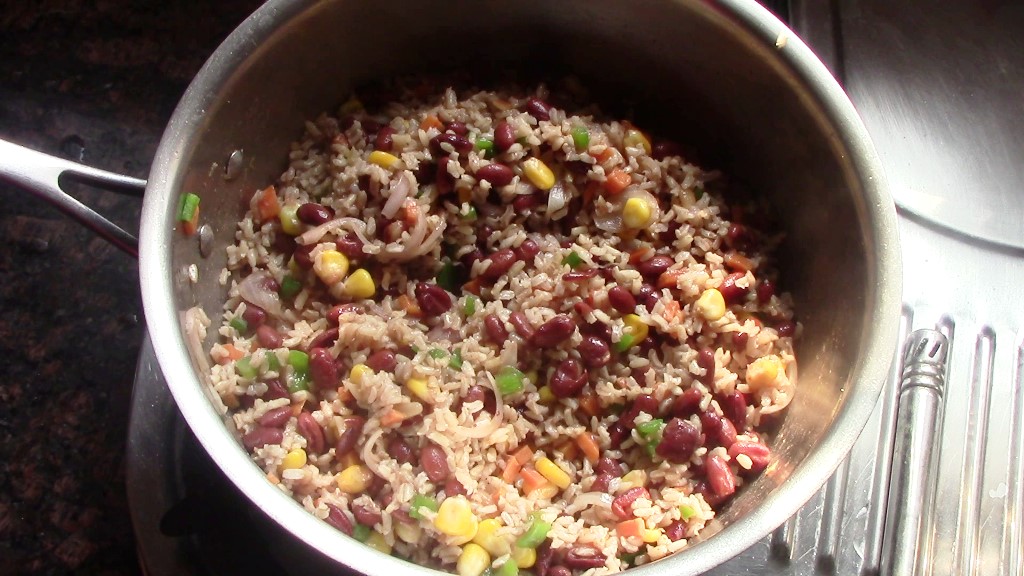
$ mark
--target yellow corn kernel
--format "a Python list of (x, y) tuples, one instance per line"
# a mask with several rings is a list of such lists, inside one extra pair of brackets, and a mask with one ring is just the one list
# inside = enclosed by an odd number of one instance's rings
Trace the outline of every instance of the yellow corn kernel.
[(509, 540), (498, 535), (498, 531), (502, 526), (500, 520), (492, 518), (490, 519), (480, 520), (476, 534), (472, 541), (485, 549), (492, 557), (499, 557), (510, 553), (511, 547)]
[(364, 364), (356, 364), (351, 368), (349, 377), (352, 382), (357, 385), (361, 384), (365, 375), (373, 374), (373, 370)]
[(469, 542), (474, 538), (478, 528), (478, 520), (472, 511), (469, 501), (462, 495), (447, 498), (441, 503), (434, 521), (435, 528), (450, 537), (451, 544), (460, 545)]
[(430, 397), (426, 380), (419, 378), (411, 378), (406, 381), (406, 386), (411, 393), (422, 400), (429, 401)]
[(700, 316), (709, 321), (715, 321), (720, 319), (725, 315), (726, 307), (724, 298), (720, 291), (714, 288), (711, 288), (704, 291), (695, 303), (695, 307)]
[(552, 461), (546, 457), (539, 460), (535, 463), (536, 470), (550, 482), (559, 488), (566, 489), (571, 483), (571, 479), (568, 474)]
[(336, 476), (336, 482), (339, 488), (344, 492), (350, 494), (359, 494), (364, 492), (369, 486), (372, 481), (373, 474), (365, 465), (354, 465), (346, 468)]
[(664, 531), (660, 528), (656, 528), (652, 529), (645, 529), (642, 535), (642, 540), (646, 543), (656, 543)]
[(376, 531), (372, 531), (364, 543), (368, 546), (376, 550), (385, 554), (391, 554), (392, 548), (386, 541), (383, 535)]
[(411, 544), (418, 544), (422, 534), (422, 530), (419, 524), (409, 524), (397, 521), (392, 524), (397, 537), (404, 542)]
[(526, 176), (534, 186), (541, 190), (548, 190), (554, 186), (555, 182), (555, 177), (552, 171), (544, 162), (539, 159), (531, 157), (527, 159), (523, 162), (523, 171)]
[(628, 148), (641, 148), (645, 154), (651, 154), (652, 148), (649, 140), (644, 133), (639, 130), (633, 129), (629, 129), (624, 137), (623, 142), (624, 146)]
[(457, 561), (456, 569), (459, 576), (480, 576), (490, 566), (491, 558), (487, 551), (479, 545), (472, 543), (468, 543), (464, 548)]
[(329, 286), (337, 283), (344, 279), (348, 272), (349, 266), (349, 260), (345, 255), (336, 250), (323, 250), (316, 255), (313, 265), (313, 269), (316, 274), (323, 282)]
[(647, 478), (646, 473), (642, 470), (632, 470), (624, 475), (621, 479), (619, 487), (620, 492), (633, 487), (645, 487)]
[(652, 214), (652, 210), (648, 201), (642, 198), (636, 197), (627, 199), (623, 207), (622, 218), (623, 223), (627, 228), (634, 229), (639, 229), (647, 227), (650, 223)]
[(550, 404), (556, 401), (557, 399), (551, 390), (549, 386), (545, 385), (538, 390), (539, 394), (539, 402), (542, 404)]
[(385, 169), (389, 169), (395, 166), (400, 160), (399, 158), (387, 152), (376, 150), (369, 154), (368, 161)]
[(534, 385), (538, 382), (539, 376), (538, 372), (535, 370), (530, 370), (525, 373), (528, 380)]
[(555, 498), (558, 495), (560, 488), (549, 482), (546, 482), (542, 485), (525, 494), (535, 500), (550, 500)]
[(285, 470), (290, 469), (298, 469), (304, 467), (307, 461), (307, 456), (305, 451), (301, 447), (288, 452), (282, 461), (281, 469)]
[(279, 221), (284, 232), (291, 236), (298, 236), (302, 231), (302, 227), (297, 215), (298, 204), (287, 204), (281, 207), (278, 216)]
[(511, 558), (519, 568), (531, 568), (536, 562), (536, 550), (532, 548), (521, 548), (517, 546), (512, 549), (511, 554)]
[(649, 331), (649, 327), (637, 314), (628, 314), (623, 317), (623, 321), (628, 333), (635, 337), (634, 343), (639, 343), (647, 338)]
[(356, 450), (350, 451), (341, 458), (340, 462), (342, 470), (346, 469), (353, 466), (356, 466), (362, 463), (362, 461)]
[(345, 292), (351, 297), (355, 299), (365, 299), (370, 298), (374, 295), (376, 288), (374, 281), (369, 272), (361, 268), (354, 271), (348, 278), (345, 283)]
[(755, 360), (747, 367), (746, 379), (748, 384), (752, 390), (757, 390), (774, 385), (778, 377), (779, 373), (783, 370), (782, 363), (778, 356), (774, 355), (769, 355)]

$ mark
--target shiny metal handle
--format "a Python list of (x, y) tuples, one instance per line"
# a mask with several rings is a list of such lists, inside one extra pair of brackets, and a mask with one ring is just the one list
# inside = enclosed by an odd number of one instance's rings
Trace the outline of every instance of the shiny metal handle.
[(899, 399), (894, 452), (887, 503), (881, 566), (881, 576), (914, 576), (925, 573), (925, 567), (919, 564), (919, 558), (923, 557), (922, 527), (923, 511), (929, 506), (935, 478), (933, 466), (936, 450), (936, 431), (945, 383), (945, 366), (948, 342), (944, 335), (934, 330), (919, 330), (910, 335), (905, 346)]
[(147, 181), (93, 168), (41, 153), (7, 141), (0, 140), (0, 177), (24, 188), (53, 205), (58, 209), (96, 233), (117, 247), (134, 257), (138, 256), (138, 242), (135, 237), (65, 192), (61, 184), (68, 180), (77, 181), (103, 189), (133, 196), (142, 197)]

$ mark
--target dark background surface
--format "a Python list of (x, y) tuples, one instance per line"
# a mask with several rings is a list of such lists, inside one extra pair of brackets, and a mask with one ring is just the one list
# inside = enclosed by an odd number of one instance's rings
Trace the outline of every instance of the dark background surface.
[[(132, 379), (144, 329), (137, 262), (31, 195), (0, 182), (0, 416), (0, 574), (139, 574), (125, 493), (124, 457)], [(255, 1), (47, 0), (28, 2), (0, 0), (0, 138), (108, 170), (145, 178), (162, 131), (185, 87), (222, 39), (260, 3)], [(132, 232), (137, 232), (140, 200), (78, 188), (74, 195)]]
[[(0, 417), (0, 574), (76, 574), (127, 575), (140, 574), (125, 493), (124, 456), (133, 376), (144, 330), (136, 261), (25, 192), (0, 182)], [(165, 125), (185, 87), (222, 39), (260, 3), (254, 0), (189, 1), (85, 0), (0, 1), (0, 138), (103, 169), (145, 178)], [(139, 200), (76, 187), (75, 196), (135, 233), (141, 205)]]

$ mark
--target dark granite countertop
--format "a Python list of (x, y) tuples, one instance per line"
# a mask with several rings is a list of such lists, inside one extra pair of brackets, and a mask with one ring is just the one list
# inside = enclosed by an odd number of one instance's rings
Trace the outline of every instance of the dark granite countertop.
[[(144, 329), (136, 261), (25, 192), (0, 182), (0, 351), (5, 359), (0, 389), (0, 574), (140, 574), (125, 493), (124, 454), (133, 377)], [(0, 4), (0, 138), (105, 169), (145, 178), (166, 122), (191, 78), (220, 41), (260, 3), (252, 0), (161, 2), (149, 0), (103, 0), (99, 2), (47, 0)], [(81, 188), (74, 195), (132, 232), (137, 231), (139, 200)]]

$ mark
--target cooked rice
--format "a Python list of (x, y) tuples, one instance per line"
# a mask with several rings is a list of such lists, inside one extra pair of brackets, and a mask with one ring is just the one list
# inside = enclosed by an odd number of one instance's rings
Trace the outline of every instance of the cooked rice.
[[(579, 575), (609, 574), (680, 551), (714, 516), (704, 463), (713, 455), (727, 462), (737, 486), (748, 480), (753, 461), (746, 453), (731, 459), (725, 446), (699, 446), (684, 463), (650, 455), (637, 427), (615, 447), (610, 427), (638, 396), (649, 393), (659, 401), (658, 415), (641, 412), (631, 426), (672, 418), (673, 401), (691, 387), (701, 393), (697, 409), (679, 418), (701, 431), (701, 410), (722, 415), (722, 395), (740, 392), (749, 405), (737, 439), (758, 444), (760, 418), (787, 406), (796, 385), (792, 342), (793, 316), (787, 297), (757, 290), (773, 273), (768, 253), (772, 239), (750, 231), (756, 241), (740, 244), (732, 237), (719, 178), (673, 154), (655, 158), (627, 122), (602, 120), (595, 109), (550, 107), (548, 120), (538, 120), (526, 110), (529, 98), (568, 102), (541, 87), (532, 92), (407, 92), (372, 115), (350, 100), (337, 117), (324, 115), (307, 124), (304, 138), (291, 146), (289, 166), (271, 191), (282, 207), (317, 202), (334, 210), (334, 220), (323, 226), (302, 225), (297, 241), (283, 231), (281, 218), (260, 219), (258, 199), (239, 224), (222, 281), (230, 288), (217, 342), (210, 351), (209, 382), (243, 436), (253, 434), (267, 413), (291, 405), (280, 441), (253, 448), (252, 456), (271, 480), (320, 518), (328, 519), (333, 505), (353, 525), (352, 503), (383, 512), (373, 530), (393, 553), (417, 563), (453, 570), (464, 548), (436, 528), (436, 513), (422, 507), (414, 526), (408, 525), (410, 504), (417, 493), (443, 501), (447, 482), (432, 483), (418, 462), (400, 464), (387, 449), (391, 437), (402, 437), (417, 455), (428, 441), (443, 449), (451, 476), (463, 487), (476, 519), (499, 518), (500, 536), (510, 542), (522, 535), (535, 513), (552, 525), (545, 546), (558, 564), (575, 546), (590, 545), (606, 558), (603, 567), (573, 570)], [(326, 316), (333, 305), (352, 301), (342, 283), (327, 287), (314, 272), (291, 263), (294, 243), (315, 245), (313, 259), (345, 234), (361, 239), (364, 254), (348, 269), (367, 268), (375, 283), (375, 295), (341, 317), (338, 338), (326, 344), (341, 369), (335, 386), (293, 390), (289, 397), (269, 399), (274, 380), (295, 380), (288, 351), (303, 350), (332, 326)], [(650, 308), (638, 304), (634, 314), (651, 329), (645, 342), (613, 356), (606, 366), (591, 369), (583, 392), (554, 400), (541, 391), (559, 361), (579, 357), (578, 348), (593, 324), (614, 343), (628, 334), (622, 315), (608, 303), (608, 289), (616, 284), (637, 295), (645, 281), (634, 262), (655, 253), (671, 255), (675, 281), (657, 292)], [(529, 238), (540, 248), (533, 260), (518, 262), (493, 282), (471, 281), (453, 292), (451, 308), (434, 319), (417, 313), (415, 286), (436, 276), (446, 260), (457, 262), (478, 247), (486, 254), (520, 245)], [(452, 193), (438, 190), (431, 140), (441, 132), (431, 119), (465, 124), (470, 142), (493, 134), (501, 119), (515, 127), (516, 143), (489, 159), (480, 148), (451, 155)], [(266, 316), (282, 339), (279, 348), (264, 349), (250, 327), (238, 329), (248, 306), (240, 284), (258, 270), (270, 275), (262, 299), (293, 277), (302, 283), (298, 292)], [(622, 210), (615, 197), (601, 190), (616, 167), (633, 175), (625, 195), (657, 199), (659, 217), (641, 230), (595, 224), (595, 214)], [(524, 494), (523, 478), (501, 479), (510, 454), (525, 444), (533, 448), (532, 464), (549, 457), (572, 479), (567, 489)], [(549, 191), (526, 213), (512, 208), (514, 198), (539, 192), (522, 170), (526, 158), (543, 158), (570, 199), (548, 212)], [(560, 314), (573, 317), (578, 327), (558, 346), (543, 350), (524, 342), (508, 318), (520, 310), (535, 328)], [(606, 492), (594, 491), (595, 465), (578, 453), (573, 438), (590, 431), (606, 456), (637, 472), (610, 479)], [(750, 269), (732, 281), (749, 292), (717, 319), (704, 319), (695, 303), (707, 289), (721, 287), (738, 263)], [(494, 377), (506, 366), (521, 366), (528, 376), (521, 391), (499, 399), (493, 416), (480, 400), (460, 402), (473, 385), (498, 395)], [(648, 539), (618, 536), (613, 498), (640, 484), (648, 491), (632, 503), (632, 517), (643, 519)], [(378, 123), (392, 126), (395, 166), (387, 168), (369, 162)], [(380, 479), (353, 495), (338, 488), (339, 472), (360, 462)], [(353, 377), (349, 371), (383, 348), (397, 352), (395, 369)], [(353, 413), (367, 418), (353, 454), (338, 455), (334, 446)], [(497, 187), (473, 175), (490, 162), (500, 162), (516, 170), (511, 184)], [(315, 454), (296, 417), (307, 411), (325, 434), (325, 449)], [(414, 186), (395, 215), (397, 224), (381, 216), (391, 195), (400, 193), (402, 177)], [(747, 367), (761, 357), (781, 368), (754, 385), (747, 381)], [(500, 346), (487, 340), (484, 317), (497, 314), (509, 336)], [(580, 281), (565, 281), (570, 253), (581, 258), (577, 270), (604, 270)], [(697, 354), (705, 346), (714, 350), (715, 372), (709, 387)], [(482, 257), (463, 270), (462, 283), (483, 274), (491, 261)], [(190, 328), (198, 338), (210, 321), (199, 311), (188, 314)], [(306, 451), (304, 466), (282, 467), (290, 451)], [(572, 130), (586, 128), (590, 144), (577, 151)], [(381, 420), (395, 408), (411, 416), (395, 425)], [(425, 400), (407, 386), (412, 378), (426, 381)], [(490, 559), (495, 569), (508, 560), (507, 555)], [(488, 238), (477, 237), (484, 224), (494, 231)], [(462, 366), (450, 364), (454, 351), (461, 353)], [(466, 314), (468, 298), (474, 298), (475, 312)]]

